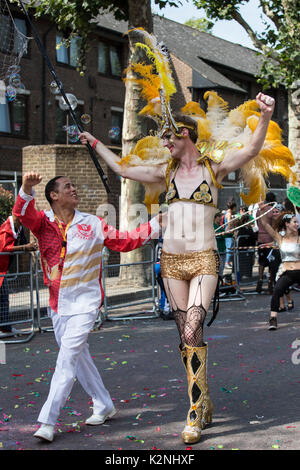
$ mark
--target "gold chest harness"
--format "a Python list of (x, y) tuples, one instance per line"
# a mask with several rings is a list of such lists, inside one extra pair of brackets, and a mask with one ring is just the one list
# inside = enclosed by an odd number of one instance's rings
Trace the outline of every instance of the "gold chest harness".
[[(202, 182), (191, 195), (190, 198), (180, 198), (175, 181), (175, 177), (179, 166), (179, 162), (171, 159), (167, 166), (166, 175), (166, 187), (167, 191), (166, 198), (166, 203), (170, 204), (177, 201), (192, 202), (218, 207), (213, 202), (210, 188), (205, 178)], [(200, 163), (204, 164), (210, 174), (213, 185), (219, 189), (223, 189), (223, 186), (217, 182), (216, 177), (210, 163), (211, 161), (215, 163), (219, 164), (223, 161), (225, 154), (225, 150), (232, 148), (233, 149), (241, 148), (243, 146), (241, 143), (237, 142), (229, 144), (227, 141), (219, 141), (213, 142), (201, 141), (196, 146), (199, 152), (199, 158), (197, 158), (197, 163), (200, 164)], [(173, 170), (174, 174), (171, 182), (170, 180), (170, 172)]]
[[(193, 192), (189, 198), (180, 198), (177, 186), (176, 185), (175, 178), (177, 171), (179, 167), (179, 163), (175, 162), (175, 169), (174, 166), (174, 161), (171, 161), (168, 165), (166, 175), (166, 186), (167, 190), (166, 197), (166, 203), (169, 204), (179, 201), (188, 202), (192, 202), (200, 204), (208, 205), (212, 206), (216, 208), (216, 204), (214, 204), (210, 188), (205, 178)], [(169, 179), (171, 170), (174, 170), (174, 172), (172, 180)], [(218, 187), (221, 186), (217, 183)]]

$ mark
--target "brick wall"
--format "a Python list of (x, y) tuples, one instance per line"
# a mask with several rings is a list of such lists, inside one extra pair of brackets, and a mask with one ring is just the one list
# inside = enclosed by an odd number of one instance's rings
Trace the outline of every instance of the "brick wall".
[(45, 186), (48, 181), (54, 177), (60, 175), (70, 177), (72, 181), (77, 188), (80, 199), (78, 210), (95, 214), (99, 205), (105, 203), (110, 203), (114, 205), (118, 211), (118, 196), (120, 189), (120, 180), (110, 171), (108, 172), (105, 164), (100, 162), (104, 172), (108, 177), (108, 183), (111, 193), (107, 194), (105, 189), (87, 149), (81, 145), (45, 145), (41, 146), (28, 146), (23, 149), (23, 165), (22, 169), (23, 173), (30, 171), (36, 171), (40, 173), (44, 180), (35, 188), (36, 194), (36, 201), (40, 210), (46, 210), (50, 208), (45, 198), (44, 193)]

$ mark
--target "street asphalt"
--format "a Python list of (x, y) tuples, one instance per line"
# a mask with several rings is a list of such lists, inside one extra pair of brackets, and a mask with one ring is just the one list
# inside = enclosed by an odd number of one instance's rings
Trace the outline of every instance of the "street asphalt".
[[(50, 382), (55, 366), (58, 349), (52, 332), (36, 333), (30, 342), (6, 345), (6, 364), (0, 364), (0, 450), (70, 450), (74, 451), (93, 450), (105, 451), (98, 455), (115, 459), (123, 455), (138, 456), (140, 450), (158, 454), (167, 450), (182, 455), (188, 454), (195, 460), (200, 451), (245, 450), (269, 450), (274, 452), (282, 450), (300, 450), (300, 293), (292, 291), (296, 309), (279, 314), (279, 325), (276, 331), (268, 331), (269, 295), (247, 295), (245, 300), (221, 302), (218, 317), (209, 328), (205, 327), (205, 340), (209, 344), (208, 363), (208, 375), (211, 398), (214, 404), (213, 423), (202, 432), (201, 440), (193, 446), (185, 445), (180, 438), (188, 407), (187, 390), (185, 373), (178, 351), (178, 334), (174, 321), (165, 321), (160, 318), (119, 321), (105, 321), (99, 330), (91, 333), (89, 337), (90, 351), (115, 404), (118, 411), (114, 418), (100, 426), (88, 426), (83, 423), (91, 413), (91, 402), (77, 381), (61, 413), (56, 429), (55, 440), (51, 443), (44, 443), (32, 436), (38, 426), (36, 422), (39, 411), (47, 396)], [(135, 468), (133, 460), (126, 463)]]

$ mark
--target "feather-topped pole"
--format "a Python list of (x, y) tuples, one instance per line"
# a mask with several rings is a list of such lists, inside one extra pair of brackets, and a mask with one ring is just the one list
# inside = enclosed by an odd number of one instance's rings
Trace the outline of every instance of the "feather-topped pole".
[(141, 95), (147, 102), (146, 106), (141, 110), (140, 114), (149, 116), (158, 122), (161, 132), (163, 128), (176, 128), (176, 124), (171, 115), (170, 100), (171, 96), (177, 91), (172, 75), (168, 52), (166, 48), (163, 44), (158, 42), (155, 36), (149, 33), (142, 28), (136, 28), (134, 31), (143, 37), (144, 43), (140, 42), (135, 43), (135, 47), (144, 50), (146, 56), (151, 62), (150, 66), (143, 63), (132, 63), (130, 67), (137, 77), (131, 79), (141, 86)]
[[(149, 116), (157, 122), (160, 131), (171, 123), (176, 125), (172, 118), (170, 108), (170, 98), (176, 91), (176, 87), (172, 75), (169, 59), (169, 55), (164, 45), (157, 42), (157, 39), (142, 28), (135, 28), (134, 31), (142, 36), (144, 43), (140, 42), (135, 43), (135, 47), (143, 50), (150, 63), (140, 62), (132, 62), (129, 66), (135, 76), (125, 80), (131, 80), (140, 86), (141, 92), (141, 96), (146, 102), (146, 104), (138, 114)], [(120, 164), (132, 166), (141, 165), (158, 165), (168, 163), (171, 157), (169, 150), (163, 146), (163, 141), (157, 136), (149, 136), (139, 140), (132, 151), (121, 159)], [(147, 184), (143, 183), (145, 190), (145, 198), (144, 202), (150, 211), (151, 204), (157, 204), (159, 195), (165, 189), (164, 184)]]

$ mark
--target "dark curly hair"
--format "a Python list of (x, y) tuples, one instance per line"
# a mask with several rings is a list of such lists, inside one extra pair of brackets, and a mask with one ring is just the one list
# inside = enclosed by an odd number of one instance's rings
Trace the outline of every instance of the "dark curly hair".
[(286, 230), (286, 223), (290, 223), (291, 219), (295, 217), (295, 214), (291, 212), (282, 212), (284, 213), (280, 214), (274, 223), (274, 227), (273, 225), (274, 230), (275, 230), (279, 232), (283, 230)]

